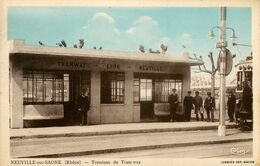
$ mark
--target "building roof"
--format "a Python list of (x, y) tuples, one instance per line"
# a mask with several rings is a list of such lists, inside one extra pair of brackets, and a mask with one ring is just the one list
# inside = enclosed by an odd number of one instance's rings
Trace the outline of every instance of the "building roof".
[(191, 66), (201, 65), (204, 63), (203, 62), (199, 60), (191, 59), (188, 57), (188, 53), (183, 53), (182, 55), (178, 56), (171, 55), (167, 54), (163, 55), (163, 54), (141, 53), (131, 52), (115, 51), (84, 49), (75, 48), (61, 47), (46, 46), (38, 45), (40, 46), (30, 45), (26, 45), (24, 41), (22, 40), (12, 40), (11, 42), (10, 40), (9, 51), (10, 55), (19, 53), (22, 54), (28, 54), (37, 56), (38, 55), (64, 56), (75, 57), (86, 57), (93, 58), (108, 59), (125, 60), (138, 61), (161, 62), (176, 63), (187, 64)]

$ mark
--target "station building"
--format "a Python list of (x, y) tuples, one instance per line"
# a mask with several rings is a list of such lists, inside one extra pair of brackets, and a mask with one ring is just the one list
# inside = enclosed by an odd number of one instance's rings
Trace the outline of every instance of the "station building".
[(81, 122), (78, 110), (78, 100), (81, 90), (89, 90), (90, 103), (91, 107), (88, 113), (88, 124), (95, 124), (118, 123), (127, 123), (154, 120), (158, 117), (169, 115), (169, 109), (168, 98), (172, 88), (176, 88), (180, 104), (189, 89), (190, 91), (190, 67), (203, 64), (201, 61), (188, 58), (188, 54), (178, 55), (179, 56), (145, 53), (111, 51), (71, 48), (27, 45), (21, 40), (10, 41), (9, 55), (10, 59), (10, 127), (14, 128), (77, 125)]

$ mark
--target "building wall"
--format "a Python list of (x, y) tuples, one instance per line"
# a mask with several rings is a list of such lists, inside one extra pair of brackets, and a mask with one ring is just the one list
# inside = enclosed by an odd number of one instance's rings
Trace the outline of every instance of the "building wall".
[(101, 123), (101, 117), (100, 108), (101, 110), (100, 103), (101, 99), (100, 92), (100, 72), (98, 71), (92, 71), (91, 74), (91, 99), (90, 103), (91, 103), (90, 107), (90, 111), (88, 113), (88, 122), (91, 124), (97, 124)]
[[(10, 67), (11, 75), (10, 87), (11, 91), (11, 128), (23, 128), (23, 117), (24, 113), (23, 106), (23, 69), (41, 69), (48, 70), (46, 69), (59, 70), (70, 70), (74, 71), (81, 70), (91, 71), (91, 76), (90, 80), (91, 84), (91, 107), (88, 113), (88, 121), (90, 124), (111, 123), (138, 122), (140, 121), (140, 104), (134, 104), (133, 99), (133, 82), (134, 72), (150, 73), (161, 74), (159, 73), (182, 74), (183, 76), (183, 92), (182, 97), (185, 96), (190, 87), (190, 68), (188, 64), (184, 65), (154, 62), (127, 61), (113, 60), (108, 61), (104, 59), (79, 58), (75, 57), (71, 58), (67, 57), (53, 57), (44, 55), (40, 55), (37, 57), (33, 55), (18, 54), (10, 59), (12, 63)], [(101, 104), (101, 98), (100, 94), (101, 88), (101, 71), (123, 71), (125, 74), (125, 99), (123, 104)]]
[(10, 80), (10, 108), (11, 128), (22, 128), (23, 126), (23, 74), (21, 62), (20, 64), (19, 61), (15, 59), (11, 59), (10, 62), (10, 71), (11, 75)]

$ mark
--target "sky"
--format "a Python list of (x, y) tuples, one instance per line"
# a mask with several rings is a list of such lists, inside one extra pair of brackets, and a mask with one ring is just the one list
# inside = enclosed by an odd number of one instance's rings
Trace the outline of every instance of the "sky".
[[(210, 39), (208, 35), (212, 27), (220, 25), (220, 8), (208, 7), (160, 7), (156, 8), (150, 7), (140, 8), (134, 7), (42, 7), (10, 7), (8, 13), (8, 40), (19, 39), (25, 40), (26, 44), (34, 45), (38, 45), (38, 41), (50, 46), (54, 46), (62, 40), (66, 41), (69, 47), (73, 47), (74, 44), (78, 44), (78, 40), (82, 38), (86, 41), (84, 48), (91, 49), (95, 46), (98, 48), (102, 45), (103, 50), (126, 51), (138, 52), (140, 43), (145, 47), (147, 53), (149, 48), (156, 50), (160, 50), (160, 44), (168, 45), (167, 56), (177, 56), (184, 52), (188, 52), (191, 57), (195, 54), (202, 56), (207, 68), (210, 69), (210, 62), (208, 56), (208, 52), (213, 52), (214, 59), (217, 59), (220, 50), (216, 48), (216, 44), (219, 40), (219, 35), (220, 31), (214, 28), (215, 38)], [(236, 43), (251, 45), (251, 8), (243, 8), (227, 7), (227, 19), (226, 26), (234, 29), (237, 37)], [(227, 30), (228, 49), (236, 56), (233, 63), (236, 64), (250, 54), (252, 47), (238, 46), (232, 46), (232, 39), (231, 41), (232, 31)], [(235, 70), (229, 75), (231, 79), (235, 77)]]

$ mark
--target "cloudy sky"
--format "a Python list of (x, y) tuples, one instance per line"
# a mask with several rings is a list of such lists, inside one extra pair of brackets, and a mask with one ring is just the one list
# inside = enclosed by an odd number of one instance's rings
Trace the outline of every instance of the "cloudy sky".
[[(216, 37), (210, 40), (208, 34), (212, 27), (218, 25), (220, 21), (220, 8), (182, 8), (173, 7), (155, 8), (130, 8), (110, 7), (106, 8), (82, 7), (10, 7), (8, 15), (8, 39), (23, 39), (27, 44), (38, 45), (38, 41), (42, 41), (46, 45), (55, 46), (55, 44), (63, 39), (67, 42), (68, 46), (72, 47), (81, 38), (85, 39), (86, 43), (85, 48), (91, 49), (95, 46), (102, 46), (104, 50), (132, 51), (137, 52), (140, 44), (144, 45), (146, 51), (150, 48), (154, 50), (160, 49), (160, 43), (168, 45), (168, 56), (176, 56), (180, 54), (184, 51), (189, 52), (191, 57), (195, 53), (202, 56), (209, 67), (208, 54), (211, 50), (216, 59), (219, 51), (215, 46), (219, 38), (219, 30), (215, 29)], [(236, 33), (238, 37), (236, 43), (251, 44), (251, 8), (227, 8), (227, 26), (235, 29)], [(232, 35), (232, 31), (227, 31), (228, 47), (232, 53), (238, 55), (233, 63), (237, 63), (245, 57), (249, 55), (251, 51), (251, 47), (233, 46), (230, 38)]]

